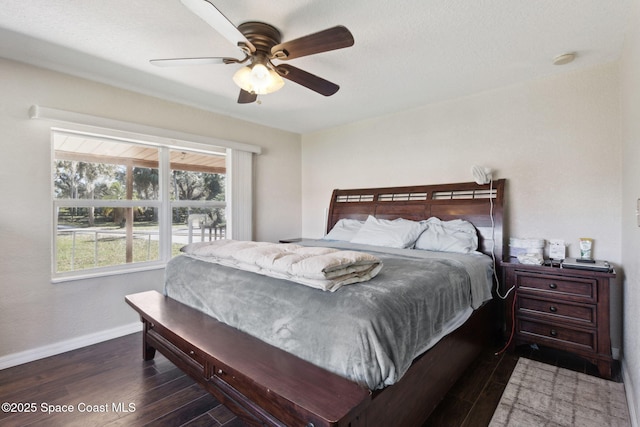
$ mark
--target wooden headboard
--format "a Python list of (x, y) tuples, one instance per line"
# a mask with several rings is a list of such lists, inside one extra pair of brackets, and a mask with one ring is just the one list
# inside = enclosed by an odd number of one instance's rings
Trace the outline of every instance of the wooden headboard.
[(478, 231), (480, 251), (490, 255), (493, 248), (497, 260), (503, 260), (503, 214), (505, 179), (499, 179), (490, 184), (479, 185), (474, 182), (450, 184), (341, 190), (336, 188), (333, 192), (328, 214), (327, 231), (331, 229), (340, 218), (348, 218), (364, 220), (370, 215), (383, 219), (403, 218), (413, 220), (420, 220), (436, 217), (442, 220), (463, 219), (472, 223)]

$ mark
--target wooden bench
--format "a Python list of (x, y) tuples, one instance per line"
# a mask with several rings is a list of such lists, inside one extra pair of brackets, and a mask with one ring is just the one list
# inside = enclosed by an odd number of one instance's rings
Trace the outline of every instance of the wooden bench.
[[(348, 425), (359, 412), (358, 408), (371, 402), (371, 394), (369, 390), (248, 335), (244, 334), (239, 335), (237, 330), (183, 304), (164, 296), (155, 290), (126, 296), (126, 302), (138, 312), (144, 325), (143, 356), (145, 360), (153, 359), (156, 349), (205, 388), (221, 402), (248, 422), (255, 425), (296, 426), (337, 426)], [(268, 413), (260, 407), (270, 408)]]

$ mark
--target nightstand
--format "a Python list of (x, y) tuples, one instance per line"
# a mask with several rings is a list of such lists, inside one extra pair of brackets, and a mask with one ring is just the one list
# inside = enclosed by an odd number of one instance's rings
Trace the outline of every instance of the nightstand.
[(502, 293), (515, 286), (515, 305), (513, 290), (506, 302), (506, 313), (507, 333), (511, 332), (512, 322), (516, 323), (510, 347), (520, 344), (538, 344), (573, 353), (597, 365), (600, 376), (611, 379), (613, 358), (611, 353), (610, 332), (610, 280), (616, 276), (614, 271), (606, 272), (520, 264), (516, 262), (502, 262), (504, 279)]

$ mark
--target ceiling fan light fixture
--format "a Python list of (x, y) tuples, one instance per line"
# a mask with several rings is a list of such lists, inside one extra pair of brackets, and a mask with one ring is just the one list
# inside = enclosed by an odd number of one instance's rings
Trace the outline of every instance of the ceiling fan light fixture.
[(236, 72), (233, 77), (234, 82), (242, 89), (250, 93), (261, 95), (272, 93), (280, 89), (284, 86), (284, 81), (279, 74), (272, 69), (261, 63), (255, 63), (250, 66), (243, 67)]
[(274, 65), (271, 60), (275, 59), (283, 61), (354, 46), (354, 37), (346, 27), (339, 25), (292, 40), (282, 42), (281, 32), (275, 27), (262, 21), (249, 21), (236, 26), (209, 0), (180, 0), (186, 8), (201, 19), (244, 53), (244, 58), (222, 57), (155, 59), (150, 62), (157, 66), (223, 63), (228, 64), (243, 64), (250, 60), (250, 65), (234, 72), (233, 80), (241, 89), (237, 101), (240, 105), (256, 102), (258, 95), (276, 92), (284, 86), (284, 78), (322, 95), (331, 96), (339, 90), (338, 85), (308, 72), (287, 64)]

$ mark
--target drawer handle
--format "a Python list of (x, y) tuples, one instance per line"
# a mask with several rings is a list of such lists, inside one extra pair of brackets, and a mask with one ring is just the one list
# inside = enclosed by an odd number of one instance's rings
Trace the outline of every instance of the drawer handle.
[(555, 313), (556, 313), (558, 309), (556, 308), (558, 307), (552, 306), (549, 307), (550, 312)]
[(192, 349), (190, 352), (189, 350), (189, 354), (193, 356), (195, 353)]
[(557, 289), (557, 284), (553, 283), (550, 283), (549, 286), (550, 289)]
[(556, 330), (555, 329), (551, 329), (550, 334), (553, 337), (557, 337), (558, 334)]

